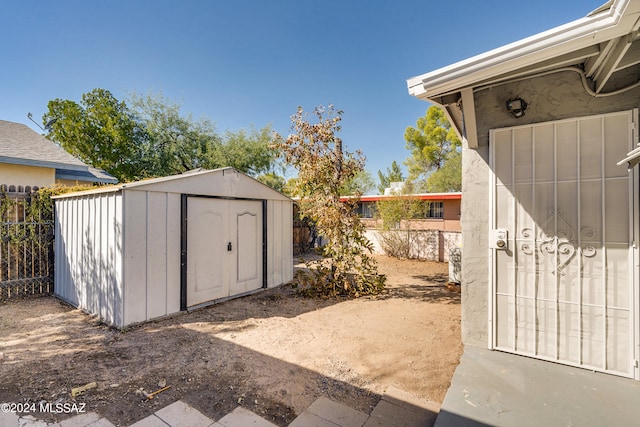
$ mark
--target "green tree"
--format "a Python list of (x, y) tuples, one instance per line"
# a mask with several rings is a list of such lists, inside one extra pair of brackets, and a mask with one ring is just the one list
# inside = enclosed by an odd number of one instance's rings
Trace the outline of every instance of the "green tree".
[[(459, 162), (460, 157), (456, 155), (460, 149), (461, 143), (442, 110), (436, 106), (430, 106), (425, 115), (417, 120), (416, 127), (408, 127), (405, 132), (406, 148), (411, 151), (411, 156), (405, 163), (409, 169), (410, 178), (419, 182), (426, 182), (430, 175), (439, 171), (449, 162)], [(419, 185), (419, 191), (427, 190), (428, 185)], [(455, 171), (456, 167), (449, 166), (450, 171)], [(461, 184), (461, 174), (459, 180)]]
[(262, 183), (277, 191), (285, 193), (285, 187), (286, 183), (285, 178), (273, 172), (262, 174), (256, 177), (257, 180)]
[(376, 186), (371, 175), (367, 170), (361, 170), (351, 179), (346, 182), (345, 183), (340, 190), (340, 195), (345, 196), (358, 196), (366, 194), (372, 190)]
[(430, 192), (457, 192), (461, 191), (462, 164), (461, 161), (462, 154), (458, 151), (452, 151), (444, 165), (440, 169), (433, 172), (427, 179), (427, 190)]
[(49, 137), (71, 153), (87, 163), (105, 170), (121, 181), (129, 181), (143, 178), (172, 175), (201, 167), (211, 169), (230, 166), (245, 173), (255, 176), (273, 170), (277, 154), (270, 148), (271, 130), (270, 126), (257, 130), (253, 128), (219, 135), (211, 122), (207, 119), (193, 120), (190, 114), (182, 115), (179, 105), (171, 102), (160, 95), (130, 95), (129, 106), (123, 101), (119, 101), (106, 89), (95, 89), (83, 95), (80, 104), (67, 100), (56, 99), (49, 102), (48, 111), (43, 117), (43, 123), (55, 119)]
[(391, 182), (404, 182), (405, 178), (402, 170), (395, 160), (391, 163), (391, 167), (386, 169), (386, 173), (381, 172), (383, 171), (378, 170), (379, 184), (378, 186), (379, 194), (384, 194), (385, 190), (390, 187)]
[(149, 95), (143, 96), (133, 93), (130, 97), (130, 103), (137, 119), (146, 130), (149, 142), (144, 146), (143, 161), (146, 176), (165, 176), (180, 173), (201, 167), (210, 169), (209, 160), (222, 142), (213, 125), (209, 120), (194, 121), (190, 115), (182, 115), (180, 111), (180, 105), (171, 102), (160, 95)]
[(297, 280), (304, 292), (311, 294), (332, 295), (343, 294), (355, 296), (380, 293), (384, 287), (384, 276), (378, 275), (376, 261), (369, 255), (373, 247), (363, 234), (365, 230), (355, 209), (355, 200), (340, 202), (340, 189), (364, 169), (364, 160), (361, 152), (351, 153), (344, 150), (342, 140), (337, 135), (341, 128), (340, 124), (342, 112), (329, 105), (328, 109), (317, 107), (314, 111), (317, 121), (310, 124), (307, 114), (299, 107), (292, 119), (292, 133), (286, 139), (274, 133), (273, 147), (279, 150), (287, 163), (298, 170), (298, 176), (295, 182), (297, 195), (301, 198), (299, 204), (302, 219), (309, 217), (315, 224), (319, 234), (329, 241), (322, 249), (325, 259), (308, 263), (309, 271), (298, 276)]
[(251, 127), (248, 131), (243, 129), (236, 132), (226, 131), (222, 144), (219, 144), (213, 152), (206, 167), (210, 168), (231, 166), (238, 170), (248, 174), (254, 176), (271, 171), (275, 167), (276, 157), (276, 153), (274, 149), (270, 147), (273, 132), (270, 126), (263, 127), (265, 128), (257, 129)]
[(117, 100), (107, 89), (95, 89), (83, 95), (80, 104), (69, 100), (55, 99), (48, 103), (48, 110), (43, 117), (43, 123), (53, 122), (48, 138), (59, 144), (67, 151), (92, 166), (103, 169), (121, 181), (130, 181), (144, 177), (144, 169), (140, 163), (148, 138), (145, 130), (136, 120), (125, 102)]
[(145, 153), (145, 162), (150, 175), (163, 176), (174, 174), (201, 167), (207, 169), (212, 169), (229, 166), (253, 176), (270, 171), (274, 165), (276, 157), (275, 152), (269, 147), (272, 133), (270, 126), (259, 129), (251, 128), (247, 130), (242, 129), (236, 132), (228, 131), (221, 137), (217, 132), (213, 124), (207, 119), (194, 120), (190, 114), (183, 115), (180, 110), (180, 105), (167, 100), (161, 95), (151, 95), (141, 96), (134, 93), (131, 97), (131, 104), (138, 118), (144, 125), (148, 133), (150, 142)]
[(420, 199), (412, 195), (413, 191), (413, 182), (409, 181), (404, 184), (401, 194), (381, 200), (376, 203), (376, 209), (378, 218), (382, 220), (382, 228), (379, 232), (381, 247), (387, 255), (403, 259), (409, 259), (413, 257), (414, 253), (413, 249), (415, 244), (416, 234), (412, 227), (412, 219), (419, 219), (424, 217), (429, 208), (429, 202)]
[(283, 193), (288, 195), (291, 197), (299, 197), (299, 195), (297, 191), (297, 181), (298, 181), (296, 177), (292, 177), (287, 180), (283, 188)]

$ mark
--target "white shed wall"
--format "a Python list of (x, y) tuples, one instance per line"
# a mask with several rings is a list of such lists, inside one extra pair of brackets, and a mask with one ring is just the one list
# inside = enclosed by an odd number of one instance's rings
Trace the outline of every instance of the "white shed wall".
[(125, 284), (125, 325), (148, 320), (181, 311), (180, 310), (180, 194), (151, 191), (125, 191), (124, 276)]
[(122, 221), (122, 194), (118, 192), (95, 194), (74, 198), (56, 200), (55, 231), (55, 294), (61, 298), (86, 311), (100, 316), (105, 322), (118, 326), (123, 326), (123, 315), (122, 246), (121, 242), (123, 226)]
[(268, 200), (267, 205), (267, 287), (274, 287), (293, 280), (293, 211), (293, 203), (289, 201)]

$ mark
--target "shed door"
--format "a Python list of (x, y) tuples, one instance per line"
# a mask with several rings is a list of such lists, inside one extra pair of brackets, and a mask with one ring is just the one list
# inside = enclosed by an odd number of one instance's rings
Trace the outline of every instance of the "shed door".
[(262, 203), (258, 201), (232, 200), (196, 197), (188, 197), (187, 217), (187, 306), (194, 306), (202, 303), (243, 293), (260, 288), (262, 284)]
[(634, 213), (638, 191), (626, 167), (616, 165), (632, 147), (633, 111), (496, 130), (491, 131), (492, 187), (492, 230), (507, 230), (507, 247), (502, 249), (495, 248), (496, 232), (490, 232), (492, 268), (491, 348), (630, 377), (636, 376), (635, 349), (637, 342), (637, 297), (633, 265)]

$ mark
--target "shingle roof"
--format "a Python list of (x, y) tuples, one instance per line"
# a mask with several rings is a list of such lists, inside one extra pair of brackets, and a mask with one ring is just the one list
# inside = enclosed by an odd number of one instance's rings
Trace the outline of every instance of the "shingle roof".
[(56, 168), (56, 178), (61, 179), (81, 181), (86, 181), (115, 184), (118, 180), (103, 170), (91, 167), (88, 167), (87, 169), (79, 171), (66, 169)]
[(55, 168), (57, 175), (73, 175), (73, 179), (84, 181), (104, 182), (115, 183), (116, 179), (104, 171), (90, 167), (54, 143), (23, 124), (0, 120), (0, 163), (4, 163)]

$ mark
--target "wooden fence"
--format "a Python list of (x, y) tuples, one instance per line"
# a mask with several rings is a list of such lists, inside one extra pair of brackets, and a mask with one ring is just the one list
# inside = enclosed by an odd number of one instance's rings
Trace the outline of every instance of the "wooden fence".
[(307, 252), (313, 248), (315, 243), (315, 237), (314, 228), (309, 221), (303, 220), (293, 220), (293, 256)]
[(28, 211), (29, 206), (32, 202), (32, 192), (7, 192), (5, 187), (0, 195), (0, 204), (4, 205), (0, 211), (0, 301), (20, 296), (40, 294), (47, 294), (53, 292), (53, 243), (54, 231), (53, 218), (29, 218)]

